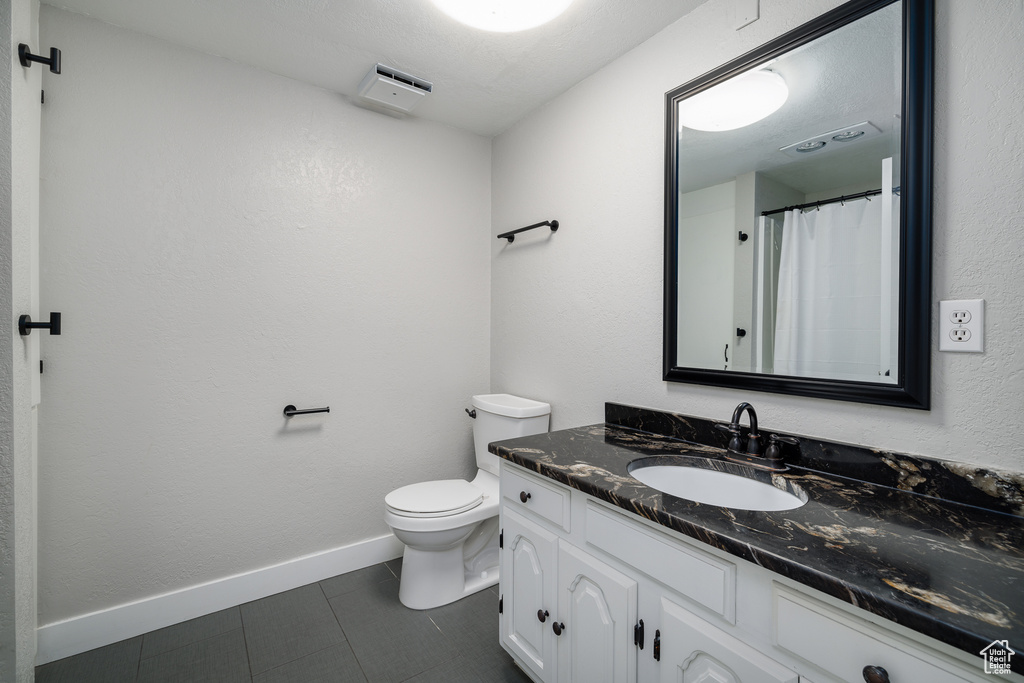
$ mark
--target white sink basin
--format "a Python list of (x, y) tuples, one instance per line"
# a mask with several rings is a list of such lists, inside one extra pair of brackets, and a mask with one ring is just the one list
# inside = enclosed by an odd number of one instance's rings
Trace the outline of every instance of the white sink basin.
[(798, 508), (806, 503), (806, 498), (778, 488), (771, 484), (735, 474), (682, 464), (656, 464), (644, 465), (642, 461), (628, 467), (630, 475), (644, 484), (659, 491), (681, 498), (705, 504), (735, 509), (761, 511), (780, 511)]

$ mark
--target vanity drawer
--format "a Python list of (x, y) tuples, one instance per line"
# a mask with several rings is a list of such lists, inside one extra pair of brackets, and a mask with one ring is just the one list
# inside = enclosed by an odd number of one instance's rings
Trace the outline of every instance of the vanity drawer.
[(501, 466), (501, 494), (504, 500), (513, 507), (527, 512), (547, 520), (566, 531), (570, 531), (569, 520), (570, 493), (568, 489), (561, 487), (525, 470), (503, 462)]
[(961, 683), (981, 680), (982, 664), (979, 658), (977, 676), (962, 669), (926, 646), (809, 597), (774, 584), (774, 639), (778, 647), (818, 667), (841, 681), (862, 681), (864, 666), (879, 666), (885, 669), (891, 683)]
[(632, 566), (713, 613), (722, 617), (729, 623), (735, 624), (736, 566), (727, 562), (624, 517), (622, 513), (606, 510), (588, 500), (586, 511), (586, 539), (588, 544), (606, 552), (620, 561)]

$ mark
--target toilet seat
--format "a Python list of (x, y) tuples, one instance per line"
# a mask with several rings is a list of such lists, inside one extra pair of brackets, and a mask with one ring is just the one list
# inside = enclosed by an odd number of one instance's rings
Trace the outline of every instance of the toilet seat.
[(393, 514), (409, 517), (443, 517), (455, 515), (472, 509), (480, 505), (484, 497), (482, 490), (466, 480), (457, 479), (422, 482), (405, 486), (388, 493), (385, 499), (386, 506)]

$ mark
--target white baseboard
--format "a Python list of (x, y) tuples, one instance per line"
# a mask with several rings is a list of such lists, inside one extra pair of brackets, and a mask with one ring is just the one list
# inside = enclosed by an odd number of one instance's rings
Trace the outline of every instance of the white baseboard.
[(151, 631), (375, 564), (402, 556), (404, 545), (391, 534), (303, 557), (276, 565), (221, 579), (42, 626), (37, 629), (37, 666), (146, 633)]

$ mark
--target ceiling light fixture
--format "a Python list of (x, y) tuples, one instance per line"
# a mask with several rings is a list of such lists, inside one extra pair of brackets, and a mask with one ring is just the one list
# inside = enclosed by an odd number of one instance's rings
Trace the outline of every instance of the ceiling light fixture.
[(446, 14), (456, 20), (472, 27), (493, 32), (515, 32), (537, 27), (552, 20), (564, 12), (573, 0), (431, 0), (434, 4)]
[(739, 75), (680, 102), (678, 108), (678, 117), (681, 126), (697, 130), (714, 132), (732, 130), (753, 124), (778, 110), (788, 98), (788, 87), (780, 75), (772, 71), (761, 69)]

